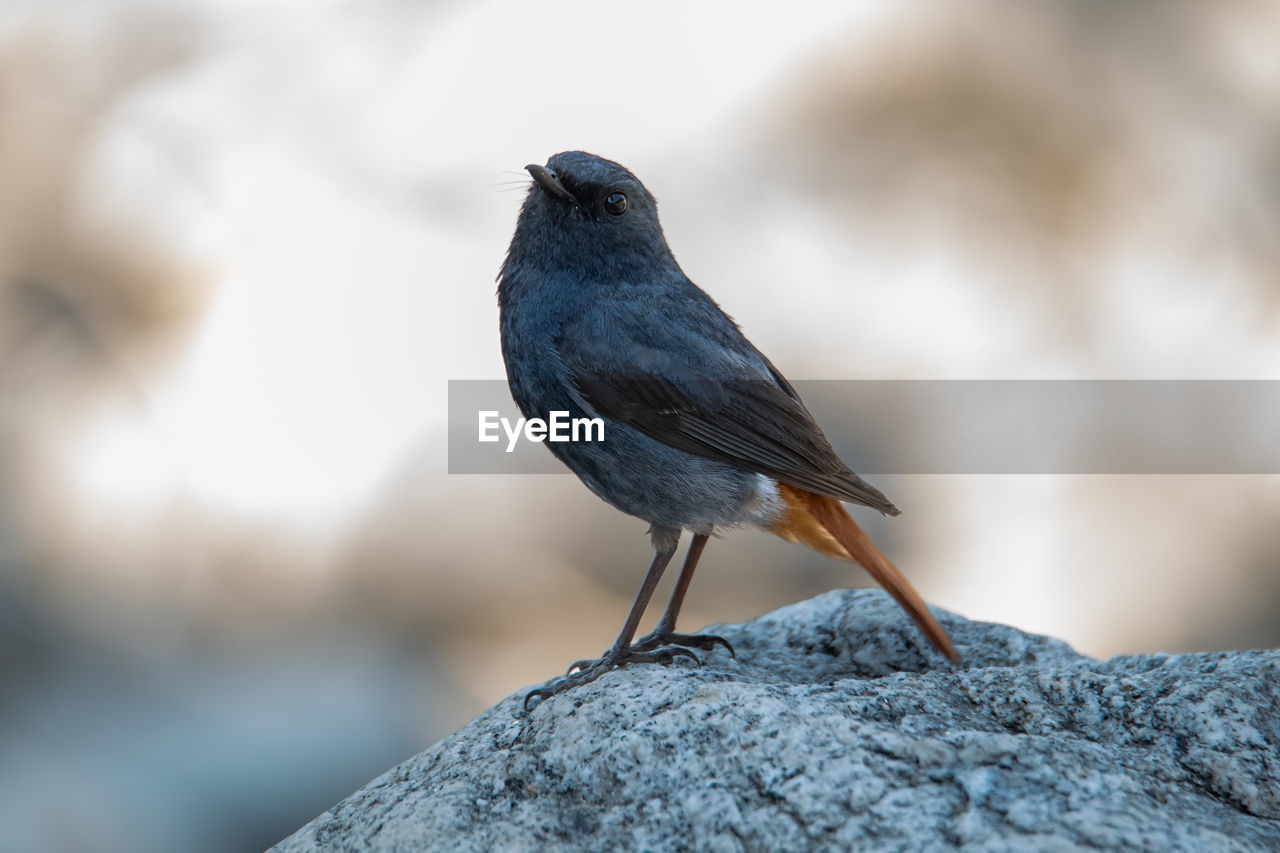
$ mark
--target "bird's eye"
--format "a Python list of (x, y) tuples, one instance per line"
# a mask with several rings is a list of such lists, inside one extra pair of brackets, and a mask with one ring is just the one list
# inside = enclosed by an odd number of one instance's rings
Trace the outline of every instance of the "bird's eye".
[(628, 204), (626, 196), (620, 192), (613, 192), (606, 197), (604, 201), (604, 206), (607, 212), (615, 216), (621, 215), (627, 210)]

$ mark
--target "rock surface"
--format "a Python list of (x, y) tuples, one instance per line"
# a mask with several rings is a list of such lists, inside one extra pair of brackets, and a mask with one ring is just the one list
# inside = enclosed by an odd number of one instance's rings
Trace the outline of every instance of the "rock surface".
[(522, 691), (352, 795), (273, 848), (277, 851), (492, 850), (929, 850), (955, 847), (1030, 851), (1111, 848), (1158, 850), (1280, 850), (1280, 651), (1121, 657), (1101, 662), (1081, 656), (1059, 641), (940, 613), (963, 659), (955, 668), (932, 651), (889, 597), (877, 591), (836, 591), (740, 625), (716, 627), (737, 649), (737, 660), (720, 650), (704, 656), (706, 665), (632, 666), (521, 712)]

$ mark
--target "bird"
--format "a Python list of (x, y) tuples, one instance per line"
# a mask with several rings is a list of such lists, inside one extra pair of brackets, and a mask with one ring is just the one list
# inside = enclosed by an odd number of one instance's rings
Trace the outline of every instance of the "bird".
[[(526, 694), (525, 707), (590, 682), (618, 666), (640, 663), (666, 663), (723, 645), (732, 654), (730, 643), (715, 635), (677, 633), (675, 623), (702, 553), (715, 529), (754, 526), (837, 559), (859, 564), (897, 600), (933, 646), (952, 662), (958, 659), (950, 638), (911, 584), (849, 515), (844, 501), (896, 517), (901, 512), (883, 493), (853, 472), (839, 457), (794, 388), (707, 293), (686, 277), (668, 244), (659, 220), (655, 198), (633, 173), (619, 163), (582, 151), (566, 151), (525, 167), (531, 179), (497, 282), (501, 347), (511, 395), (525, 417), (546, 419), (554, 412), (603, 421), (603, 436), (546, 445), (598, 497), (622, 512), (648, 522), (654, 557), (614, 644), (598, 658), (576, 661), (563, 678)], [(693, 536), (666, 608), (653, 632), (635, 639), (641, 618), (685, 531)]]

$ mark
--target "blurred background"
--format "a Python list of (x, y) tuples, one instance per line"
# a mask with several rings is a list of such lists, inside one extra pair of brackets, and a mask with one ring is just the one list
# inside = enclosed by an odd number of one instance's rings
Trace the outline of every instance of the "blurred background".
[[(1050, 1), (766, 4), (435, 2), (6, 1), (0, 9), (0, 847), (6, 850), (211, 851), (262, 848), (500, 699), (611, 643), (650, 556), (644, 523), (610, 510), (570, 476), (448, 476), (445, 451), (447, 380), (501, 378), (494, 282), (525, 190), (524, 164), (579, 147), (626, 163), (660, 199), (667, 236), (682, 264), (792, 379), (1280, 379), (1280, 3)], [(896, 476), (876, 480), (906, 513), (891, 522), (859, 516), (930, 601), (966, 616), (1056, 635), (1094, 656), (1280, 645), (1280, 480), (1273, 476)], [(758, 532), (733, 532), (707, 550), (681, 625), (745, 619), (835, 587), (866, 584), (862, 573)], [(854, 433), (893, 429), (864, 412), (855, 423), (823, 423), (857, 468)]]

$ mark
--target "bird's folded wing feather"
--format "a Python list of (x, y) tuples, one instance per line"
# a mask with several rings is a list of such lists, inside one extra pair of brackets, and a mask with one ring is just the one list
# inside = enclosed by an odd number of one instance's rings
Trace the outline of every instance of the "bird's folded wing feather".
[[(882, 493), (862, 480), (841, 461), (789, 383), (743, 338), (741, 343), (750, 350), (736, 353), (717, 348), (709, 355), (703, 346), (696, 363), (672, 355), (686, 349), (678, 346), (653, 346), (651, 341), (613, 341), (607, 352), (589, 353), (573, 342), (585, 339), (569, 333), (558, 340), (558, 355), (581, 399), (600, 416), (627, 425), (656, 440), (689, 453), (722, 461), (815, 493), (871, 507), (892, 516), (900, 513)], [(633, 355), (627, 363), (619, 359), (619, 352)], [(645, 364), (645, 353), (654, 355), (653, 363)]]

